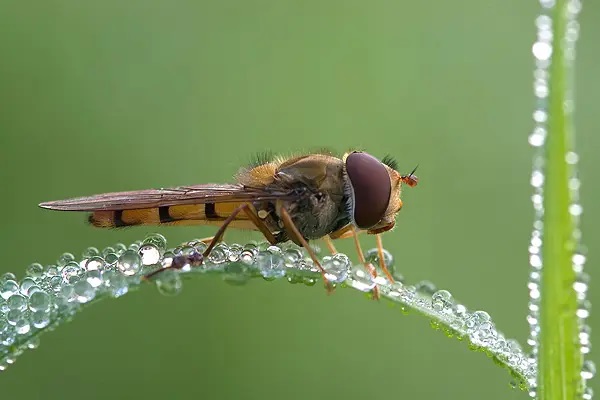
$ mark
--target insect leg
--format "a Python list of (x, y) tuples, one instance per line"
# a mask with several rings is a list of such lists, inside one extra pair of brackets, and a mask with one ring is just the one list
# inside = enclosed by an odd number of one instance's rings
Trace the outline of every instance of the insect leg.
[(293, 234), (295, 237), (302, 245), (307, 251), (309, 255), (315, 264), (319, 269), (323, 278), (325, 284), (329, 293), (333, 292), (333, 287), (329, 281), (326, 277), (326, 272), (321, 265), (318, 259), (306, 240), (299, 231), (285, 207), (281, 205), (280, 210), (280, 215), (284, 224), (287, 229), (289, 233)]
[(385, 263), (383, 250), (382, 239), (380, 234), (376, 234), (376, 238), (377, 246), (379, 261), (380, 268), (381, 268), (391, 283), (395, 282), (393, 277), (391, 273), (387, 267)]
[(190, 256), (174, 256), (172, 265), (165, 268), (160, 269), (144, 276), (142, 279), (147, 280), (153, 276), (163, 271), (170, 269), (181, 269), (187, 264), (194, 266), (203, 264), (203, 263), (217, 243), (221, 241), (224, 233), (228, 226), (236, 217), (240, 212), (249, 207), (246, 203), (234, 209), (231, 214), (227, 217), (219, 228), (215, 235), (211, 240), (207, 248), (202, 254), (198, 253), (195, 253)]
[(338, 253), (332, 240), (329, 236), (325, 236), (323, 239), (325, 243), (332, 255)]
[(206, 259), (210, 253), (217, 243), (221, 241), (224, 234), (229, 224), (234, 221), (234, 220), (238, 214), (249, 207), (247, 203), (244, 203), (233, 210), (231, 214), (225, 219), (223, 223), (219, 228), (205, 251), (204, 250), (203, 255)]
[[(377, 275), (375, 267), (366, 261), (365, 257), (359, 242), (357, 233), (356, 228), (352, 226), (353, 237), (355, 245), (360, 262), (364, 264), (365, 268), (369, 271), (373, 278), (377, 278)], [(377, 285), (373, 289), (373, 295), (374, 299), (379, 299), (379, 291)]]
[(278, 242), (273, 234), (262, 220), (260, 219), (255, 211), (249, 207), (243, 209), (243, 211), (254, 224), (261, 232), (270, 244), (274, 245)]

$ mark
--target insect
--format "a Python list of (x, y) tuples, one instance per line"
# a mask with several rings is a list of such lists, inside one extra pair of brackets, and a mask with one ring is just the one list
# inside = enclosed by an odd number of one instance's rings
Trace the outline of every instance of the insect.
[(142, 225), (214, 225), (219, 227), (214, 237), (207, 239), (208, 246), (201, 259), (205, 258), (222, 237), (228, 227), (260, 231), (271, 245), (290, 240), (305, 248), (320, 271), (328, 290), (332, 289), (325, 272), (308, 243), (309, 240), (324, 239), (332, 254), (336, 252), (332, 239), (353, 237), (359, 258), (375, 277), (375, 268), (367, 263), (356, 235), (363, 232), (376, 235), (380, 266), (389, 279), (393, 279), (384, 261), (380, 234), (393, 228), (397, 213), (402, 209), (401, 183), (414, 187), (418, 180), (413, 171), (407, 175), (401, 175), (396, 169), (396, 162), (387, 156), (381, 161), (366, 152), (352, 151), (341, 157), (323, 153), (316, 153), (286, 158), (265, 159), (238, 171), (235, 184), (205, 184), (156, 189), (109, 193), (42, 203), (40, 207), (54, 210), (91, 212), (89, 222), (96, 227), (115, 228)]

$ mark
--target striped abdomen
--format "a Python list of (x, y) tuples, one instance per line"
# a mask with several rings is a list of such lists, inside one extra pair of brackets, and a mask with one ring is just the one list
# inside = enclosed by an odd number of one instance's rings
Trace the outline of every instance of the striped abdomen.
[[(89, 218), (89, 222), (96, 227), (109, 228), (114, 228), (141, 225), (158, 225), (162, 224), (171, 225), (219, 225), (238, 207), (243, 203), (235, 202), (228, 202), (226, 203), (216, 203), (194, 204), (164, 206), (152, 208), (132, 209), (109, 211), (94, 211)], [(256, 229), (245, 213), (239, 213), (230, 226), (242, 229)]]

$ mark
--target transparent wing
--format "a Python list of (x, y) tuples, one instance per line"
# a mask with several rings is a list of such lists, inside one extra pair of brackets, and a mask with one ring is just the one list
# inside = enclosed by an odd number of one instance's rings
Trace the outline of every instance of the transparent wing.
[(109, 193), (41, 203), (39, 206), (46, 209), (65, 211), (77, 211), (124, 210), (188, 204), (238, 202), (285, 199), (290, 200), (298, 197), (294, 192), (263, 188), (252, 188), (237, 184), (203, 184), (190, 186)]

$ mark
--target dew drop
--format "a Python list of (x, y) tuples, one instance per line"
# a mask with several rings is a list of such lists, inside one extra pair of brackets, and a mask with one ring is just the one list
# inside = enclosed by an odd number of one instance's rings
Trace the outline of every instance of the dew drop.
[(85, 269), (88, 271), (96, 271), (104, 269), (105, 266), (104, 259), (100, 257), (94, 256), (93, 256), (86, 260)]
[(20, 294), (14, 294), (7, 300), (7, 304), (10, 310), (17, 310), (21, 312), (27, 309), (27, 298), (24, 296)]
[(241, 262), (247, 265), (251, 265), (254, 264), (255, 254), (253, 251), (249, 250), (243, 250), (241, 253), (239, 258)]
[(445, 290), (437, 290), (432, 296), (432, 307), (437, 311), (443, 313), (453, 313), (454, 302), (451, 293)]
[(227, 262), (229, 255), (229, 251), (228, 246), (223, 243), (218, 243), (212, 250), (208, 257), (208, 261), (213, 264), (221, 264)]
[(14, 294), (18, 292), (19, 290), (19, 286), (16, 281), (15, 281), (11, 279), (8, 279), (4, 281), (0, 287), (0, 296), (5, 300), (6, 300)]
[(587, 380), (589, 380), (593, 378), (596, 372), (596, 368), (595, 363), (591, 360), (585, 360), (582, 367), (581, 374), (582, 379)]
[(96, 257), (100, 255), (100, 253), (98, 249), (94, 247), (88, 247), (87, 249), (83, 251), (82, 256), (83, 259), (88, 259), (94, 257)]
[(73, 284), (78, 281), (81, 277), (83, 270), (76, 262), (68, 262), (63, 268), (61, 272), (63, 280), (66, 283)]
[(16, 321), (15, 326), (15, 330), (18, 334), (23, 335), (29, 333), (31, 328), (29, 321), (27, 318), (23, 317)]
[(76, 282), (73, 287), (76, 299), (79, 303), (86, 303), (90, 301), (94, 298), (96, 293), (95, 290), (90, 283), (86, 280), (81, 280)]
[(38, 348), (40, 344), (40, 340), (39, 337), (35, 336), (33, 337), (31, 337), (26, 343), (27, 348), (31, 350), (36, 349)]
[(434, 283), (433, 283), (429, 281), (425, 280), (420, 282), (415, 285), (417, 292), (432, 296), (434, 294), (437, 290), (437, 289)]
[(178, 295), (182, 290), (182, 283), (181, 278), (177, 272), (172, 270), (166, 270), (161, 272), (156, 280), (156, 285), (159, 292), (160, 293), (167, 296), (171, 296)]
[(6, 317), (6, 320), (9, 324), (14, 326), (18, 320), (19, 320), (22, 315), (22, 314), (21, 310), (17, 309), (10, 309), (6, 314), (5, 319)]
[(279, 278), (284, 276), (286, 272), (284, 256), (279, 252), (274, 252), (266, 250), (264, 251), (259, 251), (256, 257), (256, 263), (261, 275), (265, 278), (270, 279)]
[(114, 246), (116, 254), (119, 255), (123, 253), (123, 252), (127, 250), (127, 246), (126, 246), (122, 243), (118, 243)]
[(32, 263), (27, 267), (26, 272), (27, 275), (33, 278), (41, 278), (43, 274), (44, 270), (43, 266), (41, 264), (37, 263)]
[(96, 288), (100, 287), (103, 283), (102, 272), (101, 270), (91, 270), (86, 273), (86, 280), (92, 287)]
[(29, 298), (29, 309), (32, 311), (46, 311), (50, 308), (51, 300), (50, 296), (46, 292), (40, 291), (32, 294)]
[(50, 314), (42, 310), (37, 310), (32, 313), (30, 318), (31, 322), (34, 327), (39, 329), (44, 328), (49, 325), (50, 321)]
[(68, 263), (73, 262), (75, 258), (73, 254), (66, 252), (68, 253), (63, 253), (59, 258), (57, 262), (57, 265), (60, 267), (66, 266)]
[(142, 247), (144, 245), (150, 245), (158, 249), (159, 252), (162, 253), (166, 250), (167, 242), (166, 238), (162, 235), (157, 233), (151, 233), (153, 234), (148, 234), (144, 239), (142, 243)]
[(29, 277), (26, 277), (21, 281), (20, 286), (20, 292), (25, 295), (29, 295), (32, 287), (37, 286), (35, 280)]
[(151, 244), (143, 244), (139, 249), (138, 253), (141, 258), (141, 263), (145, 266), (149, 266), (154, 265), (158, 263), (160, 259), (160, 251), (155, 245)]
[(323, 257), (322, 266), (326, 272), (325, 277), (332, 283), (340, 283), (346, 280), (349, 273), (349, 269), (351, 265), (349, 258), (345, 254), (337, 253), (330, 257)]
[(103, 256), (103, 258), (107, 265), (112, 265), (110, 266), (116, 265), (119, 259), (119, 256), (114, 252), (110, 252)]
[(544, 61), (550, 59), (550, 58), (552, 54), (552, 48), (550, 44), (546, 42), (542, 42), (538, 41), (532, 46), (532, 52), (533, 54), (536, 59)]
[(141, 266), (141, 261), (140, 257), (136, 251), (130, 250), (125, 250), (121, 255), (118, 260), (117, 267), (122, 274), (129, 276), (135, 275), (140, 270)]
[(247, 283), (251, 277), (249, 270), (248, 265), (242, 262), (232, 262), (224, 266), (224, 271), (223, 280), (229, 284), (238, 286)]
[(371, 291), (375, 287), (375, 283), (372, 276), (370, 272), (366, 270), (365, 265), (359, 264), (352, 267), (351, 272), (351, 279), (350, 284), (355, 288), (364, 292)]
[(105, 283), (110, 293), (114, 297), (120, 297), (128, 292), (128, 284), (127, 280), (125, 276), (117, 272), (113, 271), (109, 271), (104, 274)]

